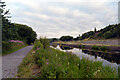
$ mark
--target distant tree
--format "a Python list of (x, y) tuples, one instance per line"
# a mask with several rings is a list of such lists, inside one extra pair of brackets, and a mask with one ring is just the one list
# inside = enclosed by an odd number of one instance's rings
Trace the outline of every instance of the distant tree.
[(120, 37), (120, 24), (113, 24), (115, 25), (111, 25), (107, 26), (99, 31), (100, 32), (97, 36), (97, 38), (100, 38), (98, 37), (107, 39), (114, 38), (120, 38), (119, 35)]
[(97, 31), (95, 26), (94, 32), (96, 33)]
[(82, 39), (84, 39), (88, 38), (96, 33), (92, 32), (94, 31), (89, 31), (89, 32), (82, 34)]
[(56, 38), (52, 38), (52, 42), (58, 41), (58, 39)]
[(63, 36), (59, 39), (62, 41), (72, 41), (73, 39), (73, 37), (71, 36)]
[(83, 40), (82, 37), (83, 36), (79, 36), (75, 38), (72, 40), (78, 41), (79, 40)]

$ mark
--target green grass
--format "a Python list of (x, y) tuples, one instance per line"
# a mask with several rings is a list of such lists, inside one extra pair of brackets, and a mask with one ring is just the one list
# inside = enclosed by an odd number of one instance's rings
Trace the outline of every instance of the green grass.
[[(48, 48), (41, 47), (39, 46), (40, 47), (39, 49), (35, 49), (30, 52), (24, 59), (22, 64), (19, 66), (18, 75), (16, 76), (23, 78), (28, 78), (26, 77), (33, 78), (115, 78), (119, 76), (117, 75), (115, 70), (108, 66), (102, 66), (102, 62), (96, 61), (94, 62), (90, 60), (83, 58), (80, 60), (78, 56), (69, 52), (62, 52), (62, 51), (51, 48), (50, 47)], [(47, 45), (46, 43), (45, 45), (41, 45), (43, 46)], [(34, 66), (36, 65), (37, 67)]]
[(17, 47), (8, 51), (6, 51), (1, 54), (0, 55), (0, 56), (4, 56), (4, 55), (12, 53), (16, 51), (25, 47), (27, 46), (19, 46), (21, 47)]
[(33, 69), (36, 64), (34, 63), (34, 59), (33, 55), (35, 54), (31, 53), (34, 51), (32, 50), (31, 50), (24, 59), (21, 65), (19, 66), (18, 73), (16, 76), (23, 78), (28, 78), (33, 77), (33, 72), (34, 74)]
[(4, 56), (4, 55), (12, 53), (26, 46), (26, 44), (16, 43), (12, 42), (8, 42), (4, 41), (2, 43), (2, 54), (0, 54), (0, 56)]

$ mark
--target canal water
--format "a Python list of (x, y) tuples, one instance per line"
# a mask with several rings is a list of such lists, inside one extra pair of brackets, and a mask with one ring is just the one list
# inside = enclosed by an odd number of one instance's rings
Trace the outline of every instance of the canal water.
[(58, 49), (65, 52), (71, 52), (76, 55), (77, 55), (81, 60), (83, 56), (86, 60), (87, 59), (94, 61), (102, 61), (104, 63), (101, 65), (105, 66), (109, 66), (113, 68), (114, 70), (115, 68), (117, 72), (118, 71), (118, 67), (120, 67), (120, 64), (119, 64), (115, 62), (111, 62), (105, 59), (98, 56), (91, 55), (84, 52), (83, 51), (82, 49), (76, 48), (66, 49), (62, 49), (58, 44), (57, 47), (50, 46), (53, 48)]

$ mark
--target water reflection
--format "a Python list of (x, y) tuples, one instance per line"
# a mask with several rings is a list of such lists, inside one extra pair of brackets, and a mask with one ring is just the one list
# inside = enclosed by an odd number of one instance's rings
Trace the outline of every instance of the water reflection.
[[(101, 52), (97, 52), (85, 50), (80, 49), (76, 48), (70, 48), (66, 47), (58, 46), (53, 48), (58, 49), (65, 52), (72, 52), (72, 53), (77, 55), (77, 57), (78, 55), (81, 60), (83, 56), (86, 60), (87, 59), (95, 61), (101, 61), (104, 63), (102, 64), (103, 66), (107, 65), (111, 66), (111, 67), (116, 69), (118, 72), (118, 66), (120, 66), (120, 61), (117, 55), (116, 57), (113, 53), (113, 56), (112, 54), (108, 55), (107, 51), (106, 53), (104, 52), (105, 53)], [(68, 49), (66, 51), (65, 47), (66, 48)]]
[(72, 47), (64, 46), (60, 45), (62, 46), (58, 46), (63, 50), (69, 50), (74, 49)]

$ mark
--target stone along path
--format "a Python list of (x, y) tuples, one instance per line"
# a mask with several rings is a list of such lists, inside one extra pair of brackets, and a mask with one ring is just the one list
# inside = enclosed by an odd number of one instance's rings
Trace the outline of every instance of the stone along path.
[(21, 49), (13, 53), (5, 55), (6, 56), (2, 56), (2, 78), (14, 78), (17, 73), (18, 67), (22, 62), (23, 58), (29, 53), (33, 46), (28, 46), (26, 47)]

